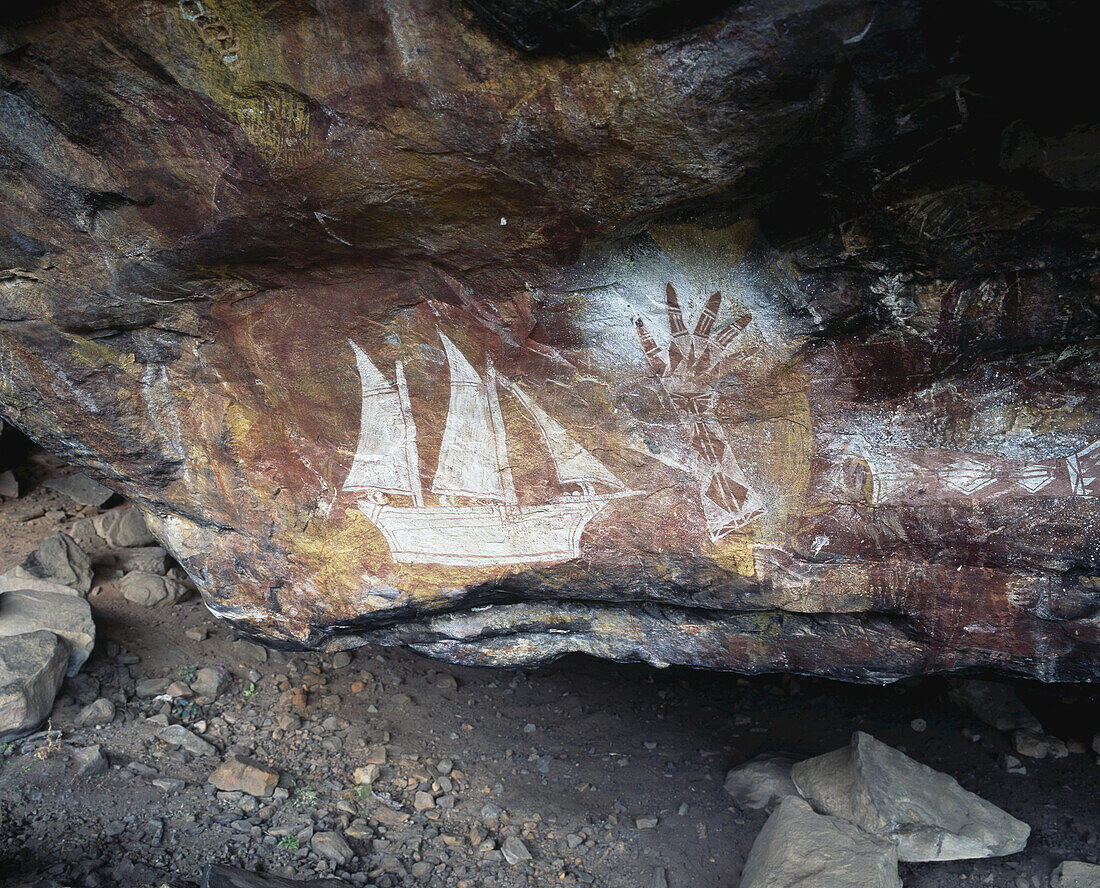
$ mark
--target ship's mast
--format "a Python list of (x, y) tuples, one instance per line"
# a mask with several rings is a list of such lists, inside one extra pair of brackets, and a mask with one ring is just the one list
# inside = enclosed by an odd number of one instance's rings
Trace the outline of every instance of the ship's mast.
[(491, 357), (486, 355), (486, 383), (489, 411), (489, 416), (496, 456), (496, 461), (500, 469), (500, 478), (504, 493), (504, 503), (506, 507), (518, 505), (518, 501), (512, 471), (508, 460), (506, 432), (500, 407), (497, 388), (497, 376)]

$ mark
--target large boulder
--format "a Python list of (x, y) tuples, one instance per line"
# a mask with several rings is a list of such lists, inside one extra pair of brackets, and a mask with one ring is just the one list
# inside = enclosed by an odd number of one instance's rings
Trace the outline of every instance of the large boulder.
[(43, 629), (62, 637), (69, 643), (70, 649), (65, 675), (76, 675), (90, 655), (95, 643), (96, 629), (89, 604), (84, 598), (67, 590), (15, 589), (11, 591), (0, 592), (0, 637), (17, 635)]
[(962, 787), (951, 777), (921, 764), (864, 732), (855, 732), (850, 746), (793, 765), (791, 776), (797, 790), (817, 811), (849, 820), (870, 833), (898, 844), (898, 859), (905, 861), (932, 861), (990, 857), (1016, 853), (1025, 847), (1031, 827)]
[(64, 677), (69, 651), (68, 642), (45, 629), (13, 636), (0, 637), (0, 740), (21, 736), (34, 730), (50, 713), (58, 689)]
[(790, 796), (783, 799), (776, 811), (771, 815), (754, 842), (742, 871), (740, 888), (901, 888), (902, 883), (898, 875), (898, 851), (892, 843), (866, 833), (842, 818), (818, 814), (802, 799)]
[[(1051, 116), (1048, 98), (1093, 77), (1085, 4), (964, 4), (948, 16), (932, 1), (869, 5), (841, 0), (709, 4), (689, 14), (662, 0), (606, 4), (340, 0), (282, 5), (116, 2), (65, 0), (0, 23), (0, 410), (5, 418), (132, 500), (215, 612), (243, 634), (286, 647), (341, 649), (376, 641), (481, 666), (532, 664), (570, 653), (755, 672), (785, 670), (876, 682), (933, 671), (993, 668), (1058, 681), (1100, 677), (1100, 587), (1095, 530), (1100, 506), (1099, 321), (1094, 109), (1088, 101)], [(125, 508), (80, 525), (81, 539), (152, 545)]]
[(63, 532), (58, 532), (44, 541), (19, 565), (10, 572), (11, 576), (17, 579), (41, 580), (62, 586), (67, 586), (85, 595), (91, 590), (93, 575), (91, 561), (88, 555), (72, 537)]

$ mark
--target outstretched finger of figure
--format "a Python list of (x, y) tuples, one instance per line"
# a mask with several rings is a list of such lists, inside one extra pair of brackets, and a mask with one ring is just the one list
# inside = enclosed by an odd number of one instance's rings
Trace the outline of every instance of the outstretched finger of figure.
[(673, 347), (682, 355), (686, 357), (690, 350), (690, 337), (683, 320), (682, 310), (679, 302), (678, 295), (672, 284), (668, 283), (666, 287), (666, 303), (669, 327), (672, 340), (670, 347), (670, 361)]
[(728, 347), (748, 326), (752, 319), (751, 315), (745, 314), (738, 318), (722, 330), (714, 337), (714, 341), (722, 348)]
[(720, 309), (722, 300), (720, 291), (717, 291), (709, 297), (697, 321), (694, 332), (695, 337), (708, 338), (713, 327)]
[(661, 355), (661, 350), (658, 346), (640, 318), (635, 320), (635, 326), (646, 358), (652, 370), (660, 377), (666, 376), (668, 366)]

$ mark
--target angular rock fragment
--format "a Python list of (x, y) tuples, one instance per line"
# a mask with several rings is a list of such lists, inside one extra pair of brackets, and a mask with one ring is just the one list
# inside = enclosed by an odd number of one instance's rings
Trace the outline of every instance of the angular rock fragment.
[(44, 487), (60, 492), (81, 505), (95, 507), (100, 507), (114, 495), (114, 491), (95, 481), (82, 473), (72, 473), (52, 478), (44, 482)]
[(43, 580), (72, 588), (86, 594), (91, 589), (93, 574), (90, 558), (71, 536), (63, 532), (59, 532), (46, 540), (12, 571), (13, 577)]
[(868, 834), (845, 819), (819, 814), (800, 798), (787, 796), (771, 815), (754, 842), (742, 870), (740, 888), (903, 888), (897, 871), (898, 857), (897, 847), (891, 842)]
[(963, 788), (951, 777), (921, 764), (863, 732), (855, 732), (850, 746), (793, 765), (791, 775), (798, 792), (818, 811), (851, 821), (870, 833), (896, 843), (900, 861), (928, 861), (991, 857), (1015, 853), (1025, 846), (1031, 827)]
[(51, 632), (40, 630), (19, 635), (0, 638), (0, 740), (29, 733), (49, 715), (58, 689), (63, 679), (69, 656), (69, 645), (65, 640)]
[(118, 548), (156, 545), (157, 541), (148, 528), (141, 512), (135, 507), (122, 507), (105, 512), (91, 519), (95, 531), (107, 546)]
[(67, 590), (63, 592), (32, 590), (9, 590), (0, 594), (0, 636), (11, 636), (42, 629), (47, 630), (66, 639), (71, 647), (65, 675), (75, 676), (89, 656), (95, 644), (96, 630), (89, 604), (84, 598)]
[(349, 883), (336, 879), (293, 880), (270, 875), (262, 875), (251, 873), (234, 867), (212, 864), (206, 867), (203, 872), (200, 888), (348, 888)]
[(203, 667), (197, 670), (195, 677), (190, 683), (191, 690), (199, 696), (212, 698), (218, 696), (229, 682), (229, 677), (224, 669), (212, 667)]
[(17, 480), (11, 470), (4, 470), (0, 475), (0, 497), (9, 498), (17, 498), (19, 495), (19, 485)]
[(278, 782), (279, 776), (277, 772), (248, 757), (231, 757), (215, 770), (207, 780), (218, 789), (226, 792), (241, 791), (257, 797), (266, 797), (271, 796)]
[(1013, 744), (1015, 749), (1019, 754), (1030, 758), (1041, 759), (1049, 757), (1054, 759), (1063, 758), (1069, 755), (1067, 745), (1061, 740), (1038, 731), (1020, 730), (1013, 735)]
[(120, 582), (119, 587), (126, 599), (134, 603), (148, 607), (167, 606), (186, 600), (191, 592), (185, 585), (167, 577), (142, 571), (134, 571), (125, 575)]
[(343, 836), (336, 832), (325, 831), (315, 833), (312, 838), (311, 845), (314, 851), (321, 856), (339, 865), (347, 864), (354, 854)]
[(949, 699), (985, 723), (1001, 731), (1022, 730), (1042, 733), (1042, 725), (1020, 700), (1008, 682), (972, 679), (953, 679), (948, 692)]
[(1064, 861), (1051, 873), (1050, 888), (1100, 888), (1100, 865), (1077, 861)]
[(100, 746), (94, 745), (85, 748), (81, 748), (73, 750), (73, 760), (76, 767), (78, 776), (87, 777), (105, 773), (109, 767), (109, 763)]
[(178, 724), (160, 728), (156, 733), (157, 737), (172, 746), (178, 746), (191, 753), (200, 756), (217, 754), (217, 750), (213, 745), (197, 736), (182, 725)]
[(798, 791), (791, 778), (791, 769), (796, 760), (787, 756), (764, 754), (730, 770), (725, 781), (725, 789), (738, 807), (749, 810), (772, 809), (788, 796), (798, 796)]
[(116, 712), (114, 702), (101, 696), (80, 710), (74, 720), (74, 726), (81, 727), (109, 724), (114, 719)]

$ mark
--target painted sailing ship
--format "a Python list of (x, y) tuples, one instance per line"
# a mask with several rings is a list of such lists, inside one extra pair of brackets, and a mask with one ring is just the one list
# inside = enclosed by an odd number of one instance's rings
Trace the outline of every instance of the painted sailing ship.
[[(438, 502), (426, 503), (420, 477), (420, 457), (402, 361), (395, 361), (395, 383), (390, 383), (361, 348), (349, 340), (355, 354), (362, 387), (361, 425), (357, 451), (343, 490), (360, 493), (359, 509), (383, 534), (395, 562), (477, 566), (560, 562), (578, 557), (582, 531), (614, 499), (636, 495), (513, 382), (497, 374), (488, 358), (483, 378), (453, 343), (440, 331), (450, 373), (450, 399), (437, 468), (431, 488)], [(545, 503), (520, 504), (516, 493), (499, 399), (499, 389), (509, 393), (538, 427), (563, 494)], [(394, 504), (397, 496), (409, 504)]]

